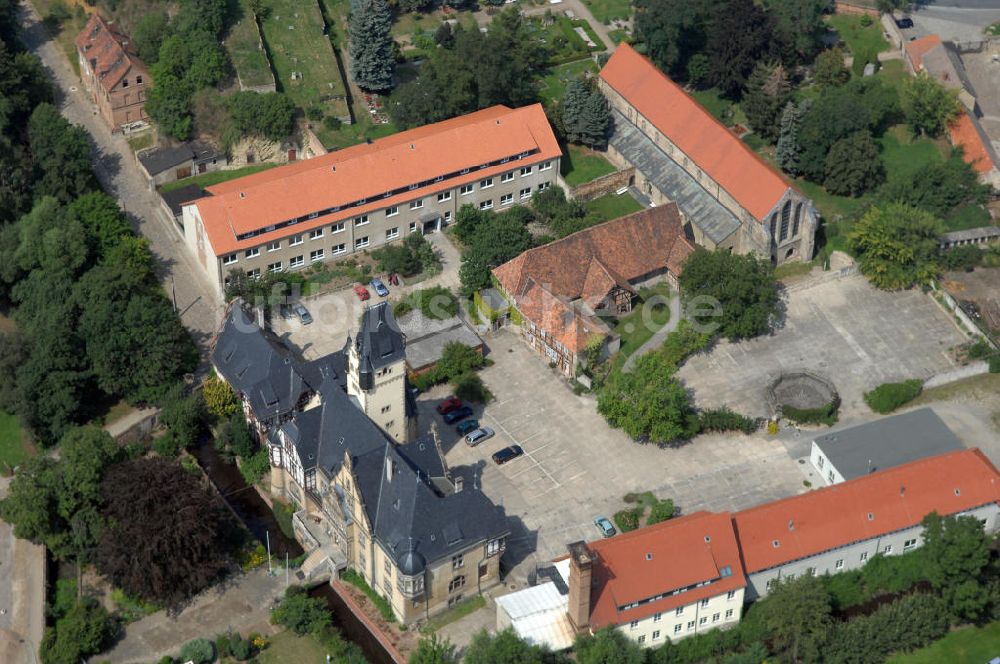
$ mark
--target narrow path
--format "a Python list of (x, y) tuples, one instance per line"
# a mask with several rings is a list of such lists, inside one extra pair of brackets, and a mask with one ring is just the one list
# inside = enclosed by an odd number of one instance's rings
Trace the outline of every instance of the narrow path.
[[(0, 520), (0, 612), (0, 662), (7, 664), (37, 664), (39, 660), (37, 655), (44, 628), (44, 606), (45, 548), (14, 537), (12, 527)], [(10, 478), (0, 478), (0, 499), (6, 497)]]
[(668, 334), (676, 328), (682, 318), (682, 310), (680, 297), (678, 293), (673, 293), (671, 297), (670, 304), (671, 315), (669, 321), (651, 337), (627, 358), (622, 368), (623, 372), (629, 372), (632, 368), (639, 357), (662, 346)]
[(168, 297), (173, 297), (184, 324), (191, 332), (197, 344), (204, 351), (213, 332), (221, 319), (222, 309), (204, 273), (186, 247), (179, 228), (160, 213), (158, 200), (138, 171), (132, 151), (124, 137), (112, 134), (83, 92), (82, 85), (62, 52), (47, 33), (35, 8), (28, 1), (20, 4), (21, 37), (27, 48), (41, 59), (53, 82), (58, 106), (63, 116), (72, 123), (83, 126), (92, 137), (94, 169), (103, 188), (120, 202), (137, 232), (147, 239), (158, 265), (158, 275)]

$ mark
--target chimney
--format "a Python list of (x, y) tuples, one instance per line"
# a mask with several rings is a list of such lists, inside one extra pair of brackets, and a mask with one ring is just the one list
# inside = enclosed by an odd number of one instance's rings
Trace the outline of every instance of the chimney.
[(386, 481), (391, 483), (395, 470), (395, 465), (394, 460), (387, 456), (385, 462)]
[(588, 630), (591, 599), (592, 555), (583, 540), (569, 544), (570, 560), (568, 606), (568, 616), (572, 625), (577, 632), (582, 632)]
[(454, 483), (454, 487), (455, 493), (462, 492), (464, 485), (464, 479), (460, 476), (455, 478)]

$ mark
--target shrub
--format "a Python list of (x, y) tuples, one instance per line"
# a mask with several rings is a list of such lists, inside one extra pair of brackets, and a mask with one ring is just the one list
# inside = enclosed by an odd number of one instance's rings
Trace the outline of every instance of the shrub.
[(991, 373), (1000, 373), (1000, 355), (995, 355), (997, 356), (990, 357), (988, 361), (989, 371)]
[(269, 457), (266, 449), (261, 449), (248, 458), (243, 458), (240, 467), (240, 471), (247, 483), (252, 486), (258, 482), (269, 469)]
[(989, 343), (984, 338), (980, 337), (976, 342), (970, 345), (966, 353), (968, 359), (973, 360), (985, 359), (996, 352)]
[(341, 575), (341, 580), (350, 583), (358, 588), (374, 603), (383, 619), (389, 622), (395, 622), (395, 615), (389, 602), (376, 591), (369, 586), (362, 576), (352, 569), (348, 568)]
[(698, 418), (701, 431), (740, 431), (746, 434), (750, 434), (757, 430), (759, 424), (757, 419), (748, 417), (732, 411), (726, 407), (719, 409), (707, 410), (699, 413)]
[(639, 507), (618, 511), (613, 515), (613, 519), (620, 532), (626, 532), (634, 530), (639, 527), (639, 521), (645, 508)]
[(665, 521), (674, 517), (676, 513), (676, 508), (672, 499), (658, 500), (651, 508), (649, 516), (647, 520), (647, 525), (651, 525)]
[(839, 396), (833, 398), (833, 400), (826, 404), (817, 408), (801, 409), (788, 405), (782, 406), (782, 415), (786, 418), (800, 424), (820, 424), (831, 425), (837, 422), (837, 414), (839, 409), (840, 401)]
[(232, 657), (241, 662), (249, 659), (252, 652), (252, 647), (249, 641), (242, 638), (237, 633), (230, 644), (230, 652)]
[(271, 622), (282, 626), (301, 636), (310, 633), (318, 633), (330, 625), (331, 617), (324, 601), (320, 598), (311, 598), (301, 586), (291, 586), (286, 591), (285, 596), (277, 607), (272, 611)]
[(944, 635), (948, 630), (949, 624), (948, 613), (944, 602), (940, 598), (925, 594), (915, 594), (880, 607), (870, 614), (838, 625), (831, 631), (824, 653), (824, 660), (833, 664), (862, 662), (883, 662), (893, 652), (919, 648)]
[(210, 640), (203, 638), (199, 638), (186, 643), (181, 649), (179, 659), (184, 662), (192, 662), (195, 664), (209, 664), (215, 660), (215, 650), (214, 645)]
[(881, 414), (889, 413), (893, 411), (917, 397), (922, 391), (923, 382), (919, 379), (912, 379), (901, 382), (882, 384), (873, 390), (864, 394), (864, 399), (867, 405), (874, 411)]
[(489, 390), (484, 384), (480, 376), (474, 373), (470, 372), (460, 377), (453, 385), (455, 396), (465, 401), (484, 404), (492, 400), (493, 396)]

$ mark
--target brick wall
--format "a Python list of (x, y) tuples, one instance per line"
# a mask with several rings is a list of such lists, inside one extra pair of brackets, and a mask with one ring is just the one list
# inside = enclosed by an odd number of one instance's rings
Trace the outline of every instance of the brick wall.
[(592, 181), (571, 188), (570, 195), (572, 198), (584, 201), (592, 199), (616, 191), (622, 187), (628, 186), (630, 178), (634, 176), (635, 172), (635, 167), (628, 167), (623, 170), (600, 177)]

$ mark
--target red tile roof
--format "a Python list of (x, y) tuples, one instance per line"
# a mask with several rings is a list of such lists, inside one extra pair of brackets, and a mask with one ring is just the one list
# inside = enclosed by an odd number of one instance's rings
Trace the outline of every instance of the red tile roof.
[(512, 298), (523, 316), (558, 339), (563, 346), (574, 352), (582, 350), (593, 333), (607, 334), (607, 329), (582, 320), (570, 303), (579, 298), (591, 308), (596, 307), (615, 285), (631, 291), (630, 281), (666, 268), (676, 276), (693, 248), (684, 235), (683, 221), (674, 203), (642, 211), (588, 228), (551, 243), (527, 251), (492, 271), (505, 292)]
[(930, 512), (935, 511), (942, 516), (951, 515), (1000, 500), (1000, 474), (980, 450), (963, 450), (924, 459), (856, 479), (789, 498), (768, 503), (734, 514), (733, 518), (747, 574), (751, 574), (854, 542), (865, 540), (916, 525)]
[(141, 75), (146, 73), (145, 67), (137, 58), (129, 37), (118, 31), (114, 25), (107, 22), (95, 12), (91, 16), (82, 32), (75, 39), (77, 50), (87, 61), (92, 63), (91, 68), (105, 90), (110, 91), (132, 69), (136, 69)]
[[(590, 624), (593, 629), (625, 623), (745, 587), (738, 546), (730, 513), (697, 512), (689, 515), (588, 544), (588, 548), (595, 556), (592, 579)], [(665, 593), (663, 598), (624, 611), (618, 608)], [(675, 595), (669, 593), (685, 588), (689, 590)], [(709, 580), (708, 586), (692, 587)], [(723, 568), (728, 568), (729, 576), (723, 576)]]
[(600, 77), (671, 141), (759, 221), (769, 214), (789, 188), (789, 184), (746, 145), (648, 60), (627, 44), (622, 43), (600, 72)]
[(978, 174), (986, 173), (996, 168), (981, 135), (977, 130), (971, 117), (963, 110), (949, 127), (950, 140), (954, 146), (963, 148), (963, 158)]
[(937, 34), (932, 34), (906, 43), (905, 49), (914, 70), (919, 72), (922, 65), (922, 58), (926, 53), (942, 44), (941, 37)]
[[(518, 165), (517, 159), (481, 170), (479, 165), (536, 150), (522, 163), (529, 164), (560, 157), (560, 148), (540, 104), (515, 109), (499, 106), (411, 130), (311, 159), (272, 169), (207, 188), (212, 195), (196, 203), (216, 256), (288, 236), (293, 231), (287, 227), (239, 241), (236, 236), (271, 225), (366, 198), (372, 202), (296, 224), (296, 233), (383, 208), (510, 170)], [(384, 198), (383, 193), (464, 170), (471, 169), (467, 174)]]

